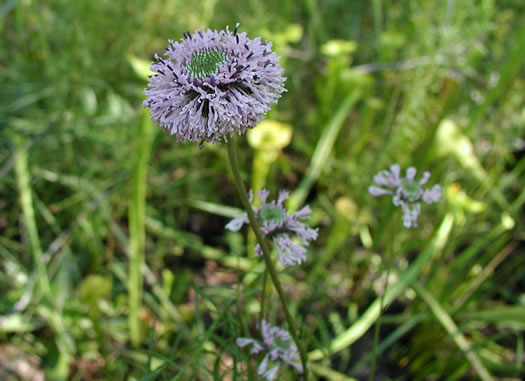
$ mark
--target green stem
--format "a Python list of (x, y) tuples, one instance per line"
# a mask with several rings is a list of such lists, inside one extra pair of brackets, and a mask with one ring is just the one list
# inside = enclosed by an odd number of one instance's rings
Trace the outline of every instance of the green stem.
[(418, 282), (414, 282), (412, 286), (417, 295), (425, 302), (441, 325), (442, 325), (459, 348), (464, 354), (481, 380), (486, 381), (494, 381), (494, 379), (476, 354), (472, 349), (471, 345), (459, 329), (452, 318), (433, 296)]
[(270, 256), (270, 251), (267, 245), (262, 232), (260, 229), (251, 205), (249, 201), (246, 189), (241, 177), (236, 150), (235, 136), (228, 143), (228, 155), (236, 187), (243, 206), (247, 213), (251, 225), (263, 253), (263, 257), (272, 282), (279, 296), (292, 337), (299, 351), (303, 368), (303, 377), (305, 381), (308, 381), (308, 375), (307, 358), (305, 350), (297, 337), (295, 324), (292, 316), (289, 311), (287, 301), (279, 280), (277, 273)]
[(265, 268), (263, 276), (262, 285), (262, 293), (260, 307), (260, 316), (259, 320), (261, 323), (264, 318), (264, 313), (266, 298), (266, 292), (267, 278), (268, 272), (267, 268)]

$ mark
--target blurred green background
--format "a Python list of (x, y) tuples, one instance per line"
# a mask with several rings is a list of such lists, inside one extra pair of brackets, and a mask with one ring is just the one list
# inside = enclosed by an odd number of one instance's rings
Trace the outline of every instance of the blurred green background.
[[(240, 204), (232, 184), (224, 146), (180, 144), (149, 122), (149, 113), (141, 107), (149, 60), (186, 31), (206, 26), (219, 29), (241, 23), (240, 30), (273, 42), (286, 72), (288, 90), (261, 125), (239, 140), (245, 181), (255, 188), (267, 187), (275, 197), (281, 187), (293, 192), (290, 208), (309, 203), (314, 211), (309, 225), (320, 227), (320, 238), (309, 248), (307, 264), (283, 270), (281, 277), (312, 360), (312, 379), (326, 380), (367, 379), (378, 298), (384, 292), (387, 272), (389, 293), (380, 334), (376, 379), (419, 380), (476, 379), (484, 370), (496, 378), (519, 379), (525, 374), (524, 355), (525, 305), (523, 191), (525, 176), (525, 3), (520, 0), (411, 1), (407, 0), (269, 0), (265, 1), (9, 0), (0, 3), (0, 378), (4, 380), (255, 380), (256, 365), (234, 343), (235, 338), (255, 333), (262, 266), (253, 253), (253, 236), (223, 230), (228, 220), (239, 212)], [(367, 191), (375, 173), (395, 163), (433, 172), (429, 184), (440, 183), (445, 191), (439, 204), (423, 206), (419, 228), (407, 230), (401, 227), (401, 215), (388, 198), (372, 198)], [(278, 303), (272, 303), (271, 315), (277, 324), (285, 323)], [(279, 380), (294, 380), (294, 373), (282, 370)]]

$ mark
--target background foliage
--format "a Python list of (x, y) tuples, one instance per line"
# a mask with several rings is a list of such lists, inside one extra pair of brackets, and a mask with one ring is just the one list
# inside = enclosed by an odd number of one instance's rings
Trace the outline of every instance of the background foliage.
[[(219, 29), (241, 22), (241, 30), (272, 40), (286, 70), (288, 91), (269, 115), (271, 134), (284, 134), (284, 140), (269, 148), (252, 136), (240, 139), (246, 182), (277, 192), (281, 187), (294, 191), (290, 208), (308, 202), (314, 211), (311, 226), (320, 226), (320, 237), (309, 250), (306, 266), (289, 268), (281, 275), (312, 359), (315, 378), (334, 380), (367, 377), (375, 316), (369, 307), (385, 289), (386, 267), (392, 266), (387, 289), (393, 290), (381, 332), (377, 379), (471, 379), (477, 376), (455, 334), (447, 333), (446, 317), (452, 318), (471, 349), (493, 376), (519, 379), (524, 373), (525, 287), (523, 245), (525, 94), (524, 65), (525, 47), (524, 2), (516, 0), (412, 1), (279, 0), (127, 1), (6, 0), (0, 7), (0, 303), (0, 379), (56, 379), (219, 380), (255, 378), (248, 356), (234, 345), (234, 338), (254, 332), (262, 267), (253, 254), (253, 236), (225, 231), (223, 227), (240, 206), (227, 168), (225, 147), (181, 145), (152, 125), (140, 104), (145, 83), (142, 63), (163, 51), (167, 41), (204, 25)], [(375, 173), (395, 163), (433, 172), (431, 182), (441, 184), (446, 192), (437, 206), (424, 206), (418, 229), (400, 228), (400, 215), (388, 199), (372, 199), (367, 190)], [(128, 279), (129, 257), (145, 255), (144, 284)], [(139, 342), (131, 346), (127, 315), (137, 314)], [(277, 302), (271, 311), (277, 323), (284, 321)], [(136, 294), (141, 302), (135, 313), (127, 298)]]

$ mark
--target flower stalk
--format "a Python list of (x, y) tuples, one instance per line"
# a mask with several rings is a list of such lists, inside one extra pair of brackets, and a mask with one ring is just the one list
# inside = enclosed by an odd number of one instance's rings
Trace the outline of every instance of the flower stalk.
[(270, 256), (270, 251), (257, 221), (251, 205), (248, 198), (248, 194), (241, 177), (237, 155), (235, 141), (235, 136), (227, 143), (228, 151), (228, 155), (236, 187), (243, 206), (247, 213), (250, 224), (255, 234), (262, 251), (267, 271), (278, 294), (283, 308), (288, 325), (290, 329), (290, 333), (299, 351), (303, 369), (303, 380), (308, 380), (307, 357), (304, 347), (297, 337), (295, 324), (292, 316), (289, 310), (286, 298), (278, 277), (277, 272)]
[(266, 288), (267, 282), (268, 272), (267, 268), (265, 268), (263, 276), (262, 285), (262, 291), (260, 307), (260, 316), (259, 320), (261, 323), (263, 319), (264, 320), (265, 311), (266, 297)]

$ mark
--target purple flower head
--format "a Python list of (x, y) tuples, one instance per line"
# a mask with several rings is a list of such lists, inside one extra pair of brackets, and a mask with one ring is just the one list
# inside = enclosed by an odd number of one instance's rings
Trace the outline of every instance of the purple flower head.
[(405, 227), (409, 228), (418, 226), (418, 219), (421, 209), (420, 201), (430, 204), (436, 202), (440, 199), (442, 191), (440, 185), (435, 185), (430, 189), (424, 189), (423, 187), (430, 177), (430, 172), (425, 171), (419, 181), (415, 181), (415, 176), (417, 171), (413, 166), (407, 169), (405, 177), (400, 177), (400, 167), (397, 163), (390, 167), (390, 170), (383, 170), (374, 176), (374, 183), (379, 186), (369, 186), (369, 192), (374, 196), (389, 195), (393, 195), (393, 205), (402, 207), (403, 215), (403, 222)]
[(186, 32), (183, 39), (177, 42), (170, 40), (163, 59), (156, 54), (150, 69), (157, 74), (150, 78), (145, 94), (147, 98), (143, 104), (151, 110), (151, 119), (180, 141), (205, 142), (215, 143), (225, 140), (234, 133), (243, 134), (248, 128), (252, 128), (262, 119), (285, 90), (283, 86), (285, 79), (282, 68), (278, 63), (280, 58), (271, 50), (272, 44), (261, 41), (260, 36), (250, 40), (245, 33), (237, 33), (238, 23), (233, 32), (228, 29), (219, 31), (202, 28), (192, 34)]
[(263, 339), (262, 342), (249, 338), (237, 338), (236, 343), (239, 347), (243, 348), (249, 345), (253, 345), (250, 351), (251, 354), (257, 354), (261, 352), (266, 352), (265, 356), (259, 365), (257, 373), (268, 381), (273, 381), (277, 374), (281, 363), (285, 363), (295, 368), (299, 373), (303, 374), (303, 369), (302, 365), (295, 362), (301, 359), (296, 346), (288, 332), (278, 327), (272, 327), (264, 320), (262, 320), (261, 334)]
[[(306, 261), (306, 250), (303, 246), (309, 246), (309, 241), (316, 240), (318, 233), (318, 229), (313, 229), (309, 227), (301, 221), (307, 219), (311, 212), (310, 206), (306, 206), (294, 213), (288, 214), (283, 205), (284, 201), (288, 199), (289, 195), (288, 191), (280, 190), (277, 201), (266, 202), (270, 191), (263, 189), (257, 192), (257, 193), (263, 204), (256, 209), (252, 207), (264, 235), (272, 240), (276, 248), (281, 263), (284, 266), (299, 264)], [(248, 217), (246, 212), (230, 221), (225, 227), (232, 231), (239, 231), (243, 225), (249, 223)], [(293, 242), (290, 237), (290, 233), (295, 234), (301, 242), (302, 246)], [(256, 247), (256, 255), (262, 255), (262, 251), (259, 244)], [(251, 190), (249, 193), (250, 203), (253, 203), (253, 194)]]

